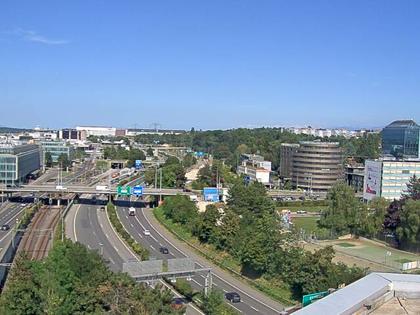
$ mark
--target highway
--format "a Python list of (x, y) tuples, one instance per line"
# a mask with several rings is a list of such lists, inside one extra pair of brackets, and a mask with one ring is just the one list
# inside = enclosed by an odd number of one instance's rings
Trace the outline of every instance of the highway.
[(0, 207), (0, 228), (3, 224), (7, 224), (11, 227), (8, 231), (4, 231), (0, 230), (0, 248), (7, 246), (11, 239), (14, 226), (16, 225), (16, 221), (23, 213), (24, 209), (27, 205), (22, 204), (18, 203), (4, 202)]
[[(101, 211), (99, 205), (74, 205), (70, 210), (65, 218), (66, 236), (74, 241), (78, 241), (88, 247), (89, 249), (98, 251), (104, 258), (111, 270), (117, 272), (121, 272), (123, 263), (130, 261), (139, 261), (139, 259), (123, 241), (119, 237), (113, 229), (105, 211)], [(202, 315), (204, 314), (191, 304), (187, 306), (186, 314), (191, 315)], [(181, 297), (178, 293), (174, 292), (169, 286), (162, 282), (160, 283), (172, 290), (176, 297)]]
[[(126, 229), (137, 241), (150, 250), (151, 255), (159, 259), (182, 258), (189, 257), (194, 259), (196, 263), (196, 268), (202, 268), (213, 267), (213, 286), (225, 292), (237, 291), (241, 296), (242, 302), (233, 304), (229, 303), (231, 306), (241, 313), (246, 314), (262, 314), (266, 315), (277, 314), (283, 309), (283, 306), (273, 301), (268, 301), (268, 298), (239, 281), (226, 272), (216, 267), (212, 266), (201, 257), (191, 252), (187, 245), (181, 243), (166, 233), (157, 225), (152, 223), (151, 216), (153, 216), (150, 209), (136, 209), (136, 216), (128, 216), (128, 209), (125, 207), (117, 207), (117, 212), (120, 220)], [(204, 286), (204, 275), (197, 275), (192, 280), (192, 286), (199, 290), (203, 290)], [(159, 252), (160, 247), (167, 247), (169, 250), (169, 254), (163, 254)], [(150, 236), (144, 235), (144, 230), (150, 230)]]

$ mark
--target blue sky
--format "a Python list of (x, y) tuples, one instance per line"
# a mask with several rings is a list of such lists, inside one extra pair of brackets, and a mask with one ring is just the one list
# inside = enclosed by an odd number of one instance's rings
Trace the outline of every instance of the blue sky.
[(30, 127), (37, 125), (52, 128), (90, 124), (123, 127), (149, 127), (157, 121), (163, 128), (208, 129), (239, 127), (309, 125), (320, 127), (347, 126), (362, 127), (381, 126), (397, 118), (413, 118), (420, 122), (420, 1), (386, 1), (352, 0), (347, 1), (215, 0), (108, 1), (82, 0), (62, 1), (4, 0), (0, 5), (0, 125)]

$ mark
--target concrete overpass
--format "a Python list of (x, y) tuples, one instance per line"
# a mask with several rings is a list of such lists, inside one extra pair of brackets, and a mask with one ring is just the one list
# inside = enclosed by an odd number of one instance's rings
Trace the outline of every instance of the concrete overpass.
[[(14, 187), (6, 187), (0, 188), (0, 192), (7, 194), (16, 193), (46, 193), (65, 194), (69, 193), (80, 194), (90, 194), (113, 195), (117, 195), (117, 191), (116, 187), (112, 187), (106, 190), (98, 190), (94, 187), (81, 185), (63, 185), (62, 188), (55, 185), (24, 185), (26, 186)], [(190, 192), (185, 192), (181, 189), (160, 188), (149, 188), (143, 187), (143, 195), (158, 195), (171, 196), (179, 194), (184, 195), (190, 195)]]

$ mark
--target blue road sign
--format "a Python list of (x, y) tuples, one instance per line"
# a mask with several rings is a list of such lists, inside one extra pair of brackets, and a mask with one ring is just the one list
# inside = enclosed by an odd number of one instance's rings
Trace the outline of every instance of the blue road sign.
[(143, 187), (138, 185), (136, 186), (134, 186), (133, 189), (133, 194), (137, 196), (141, 196), (143, 193)]
[(140, 169), (142, 166), (142, 161), (140, 160), (135, 160), (135, 167), (136, 169)]

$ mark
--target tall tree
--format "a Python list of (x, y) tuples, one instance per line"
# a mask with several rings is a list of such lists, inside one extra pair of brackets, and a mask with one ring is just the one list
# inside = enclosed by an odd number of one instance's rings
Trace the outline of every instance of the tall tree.
[(409, 198), (415, 200), (420, 200), (420, 177), (418, 177), (415, 175), (413, 175), (407, 184), (407, 189), (404, 195), (405, 198)]
[(420, 200), (408, 199), (405, 203), (402, 210), (400, 217), (400, 224), (397, 228), (396, 231), (398, 238), (403, 245), (403, 246), (420, 242)]
[(323, 211), (318, 224), (322, 227), (327, 228), (332, 230), (339, 235), (347, 233), (360, 234), (364, 220), (367, 214), (367, 208), (355, 197), (354, 192), (351, 187), (342, 182), (339, 182), (331, 188), (328, 193), (327, 198), (329, 205), (327, 209)]
[(58, 164), (64, 169), (65, 169), (71, 166), (71, 161), (69, 159), (68, 155), (64, 153), (63, 153), (61, 154), (60, 154), (57, 160)]
[(45, 163), (46, 167), (51, 167), (53, 163), (53, 161), (52, 156), (50, 152), (46, 152), (45, 155)]

